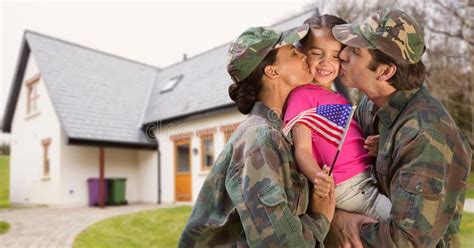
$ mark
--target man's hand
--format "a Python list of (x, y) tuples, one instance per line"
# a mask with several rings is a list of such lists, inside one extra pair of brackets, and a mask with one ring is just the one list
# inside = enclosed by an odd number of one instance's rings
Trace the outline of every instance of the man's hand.
[[(325, 215), (330, 222), (333, 218), (335, 209), (335, 201), (334, 182), (333, 178), (327, 174), (327, 170), (323, 170), (322, 172), (317, 173), (315, 181), (319, 179), (326, 189), (327, 186), (327, 191), (318, 189), (315, 184), (311, 197), (311, 201), (310, 205), (311, 211), (315, 213), (319, 213)], [(323, 192), (323, 194), (317, 192), (319, 191)]]
[(327, 237), (327, 245), (330, 247), (341, 247), (345, 248), (356, 247), (356, 248), (363, 247), (363, 244), (360, 238), (360, 228), (363, 224), (372, 223), (378, 223), (374, 218), (363, 215), (352, 213), (337, 209), (334, 216), (331, 226), (330, 230)]
[(369, 155), (376, 157), (378, 152), (378, 148), (379, 140), (380, 135), (369, 135), (365, 141), (364, 148), (368, 151)]

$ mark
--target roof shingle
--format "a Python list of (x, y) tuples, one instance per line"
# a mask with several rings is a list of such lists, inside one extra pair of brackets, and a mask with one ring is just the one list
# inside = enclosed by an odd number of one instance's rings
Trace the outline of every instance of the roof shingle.
[[(174, 119), (180, 116), (185, 116), (193, 113), (216, 108), (232, 104), (233, 102), (228, 95), (228, 87), (231, 81), (226, 69), (227, 50), (230, 43), (227, 43), (190, 59), (163, 69), (156, 77), (150, 100), (147, 106), (144, 119), (142, 124), (170, 119)], [(293, 17), (273, 26), (276, 28), (282, 30), (294, 27), (302, 24), (305, 19), (311, 16), (312, 12), (307, 12), (300, 15)], [(171, 91), (162, 94), (161, 89), (170, 79), (179, 75), (183, 75), (181, 82)]]
[(69, 138), (116, 141), (142, 144), (155, 143), (151, 140), (148, 140), (140, 129), (144, 110), (148, 99), (149, 93), (159, 69), (85, 48), (32, 32), (27, 32), (25, 37), (31, 50), (32, 55), (37, 63), (52, 101), (65, 132)]
[[(233, 104), (226, 91), (231, 80), (226, 71), (226, 56), (228, 44), (217, 47), (194, 57), (163, 69), (151, 66), (124, 58), (94, 50), (34, 32), (26, 31), (25, 40), (38, 66), (57, 114), (68, 138), (85, 141), (90, 140), (146, 146), (156, 144), (153, 139), (147, 138), (142, 128), (145, 124), (178, 118), (196, 113), (220, 108)], [(4, 130), (9, 131), (19, 93), (22, 75), (16, 75), (4, 121)], [(307, 12), (281, 22), (273, 26), (281, 30), (300, 25), (312, 12)], [(171, 91), (161, 92), (164, 85), (177, 76), (183, 77)], [(22, 74), (26, 63), (21, 62), (16, 74)]]

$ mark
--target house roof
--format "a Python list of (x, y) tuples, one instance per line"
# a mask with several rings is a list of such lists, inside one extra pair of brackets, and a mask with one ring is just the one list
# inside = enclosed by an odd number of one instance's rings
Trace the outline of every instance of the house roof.
[[(97, 140), (143, 146), (156, 146), (156, 141), (146, 138), (145, 133), (141, 131), (141, 123), (151, 88), (160, 69), (154, 67), (87, 48), (34, 32), (26, 31), (24, 37), (25, 46), (22, 53), (30, 53), (36, 61), (45, 85), (62, 126), (69, 140)], [(12, 101), (16, 103), (19, 93), (18, 89), (16, 93), (11, 93), (7, 111), (14, 111), (15, 106), (11, 106)], [(18, 81), (18, 77), (23, 77), (23, 71), (15, 76), (14, 87), (21, 87), (22, 78)], [(4, 124), (4, 131), (10, 131), (11, 120), (4, 119), (10, 123)], [(18, 70), (25, 66), (20, 63)]]
[[(121, 144), (125, 146), (148, 147), (156, 147), (156, 141), (146, 137), (144, 130), (148, 124), (158, 121), (175, 120), (183, 117), (220, 109), (234, 105), (228, 95), (227, 88), (231, 81), (225, 68), (228, 43), (210, 50), (194, 57), (162, 69), (78, 45), (31, 31), (26, 31), (4, 117), (2, 128), (4, 132), (10, 132), (14, 113), (29, 55), (33, 56), (38, 66), (55, 109), (66, 135), (71, 143), (84, 144), (98, 143), (107, 144)], [(309, 11), (273, 25), (278, 29), (285, 29), (299, 25), (313, 13)], [(178, 76), (177, 84), (169, 90), (163, 93), (163, 87)]]
[[(228, 95), (228, 87), (231, 83), (231, 79), (227, 72), (226, 67), (227, 52), (230, 42), (189, 59), (163, 69), (157, 75), (150, 99), (146, 109), (143, 124), (159, 121), (165, 121), (171, 119), (177, 119), (197, 113), (227, 106), (234, 106), (234, 103)], [(310, 11), (292, 17), (272, 26), (281, 30), (301, 25), (305, 19), (311, 16), (312, 12)], [(171, 78), (182, 75), (182, 79), (173, 90), (162, 93), (162, 88)]]

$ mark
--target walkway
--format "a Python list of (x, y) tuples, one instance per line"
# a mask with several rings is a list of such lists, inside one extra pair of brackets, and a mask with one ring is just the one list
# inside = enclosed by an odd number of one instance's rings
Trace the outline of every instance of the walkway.
[(4, 248), (9, 247), (15, 248), (20, 247), (28, 248), (33, 247), (37, 248), (72, 247), (75, 237), (83, 230), (97, 221), (110, 217), (144, 210), (148, 210), (173, 206), (171, 205), (163, 206), (153, 205), (134, 205), (107, 207), (103, 209), (87, 207), (77, 208), (41, 208), (19, 209), (12, 209), (0, 210), (0, 220), (5, 220), (10, 224), (11, 228), (6, 234), (0, 236), (0, 247)]

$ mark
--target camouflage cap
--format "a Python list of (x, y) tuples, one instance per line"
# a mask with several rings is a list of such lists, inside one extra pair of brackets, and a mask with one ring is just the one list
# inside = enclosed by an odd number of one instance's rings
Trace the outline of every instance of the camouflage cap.
[(267, 27), (252, 27), (243, 32), (236, 40), (231, 43), (228, 52), (228, 58), (227, 69), (233, 81), (237, 83), (248, 77), (257, 67), (271, 50), (287, 45), (292, 44), (302, 39), (308, 32), (309, 27), (307, 24), (281, 32)]
[(412, 64), (416, 63), (420, 60), (425, 48), (424, 37), (422, 29), (415, 19), (409, 16), (401, 10), (392, 8), (386, 8), (376, 12), (362, 22), (355, 22), (351, 24), (338, 25), (332, 28), (332, 32), (337, 40), (346, 45), (363, 48), (373, 49), (377, 49), (381, 51), (397, 61)]

